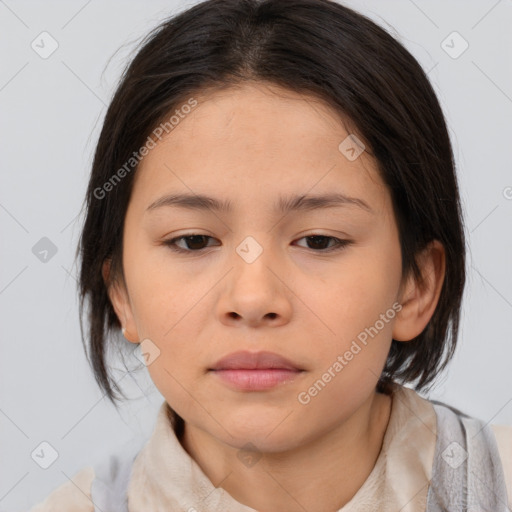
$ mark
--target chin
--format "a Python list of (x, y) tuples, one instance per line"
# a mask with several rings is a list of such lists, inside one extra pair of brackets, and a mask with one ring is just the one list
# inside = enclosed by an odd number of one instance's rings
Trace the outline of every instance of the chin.
[(226, 431), (220, 427), (216, 429), (224, 442), (234, 448), (242, 450), (247, 449), (252, 449), (246, 445), (251, 445), (261, 452), (272, 453), (276, 453), (289, 450), (301, 444), (301, 440), (298, 426), (286, 420), (288, 414), (284, 414), (282, 409), (278, 414), (256, 415), (244, 415), (236, 414), (234, 417), (227, 414), (222, 416)]

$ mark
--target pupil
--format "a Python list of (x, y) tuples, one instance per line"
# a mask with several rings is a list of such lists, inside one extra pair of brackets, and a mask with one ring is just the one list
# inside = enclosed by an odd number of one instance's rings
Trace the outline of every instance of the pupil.
[(189, 249), (200, 249), (203, 247), (198, 247), (194, 246), (194, 242), (197, 242), (197, 239), (199, 239), (199, 245), (201, 245), (201, 240), (204, 244), (204, 240), (205, 236), (203, 235), (192, 235), (194, 236), (190, 236), (186, 237), (186, 239), (187, 245)]
[[(320, 241), (320, 245), (323, 245), (322, 242), (328, 241), (328, 237), (320, 235), (316, 236), (313, 236), (307, 237), (311, 240), (309, 241), (313, 240), (313, 244), (314, 246), (318, 244), (318, 241)], [(310, 247), (313, 248), (326, 248), (324, 247)]]
[[(321, 235), (311, 236), (307, 237), (308, 241), (308, 247), (315, 249), (326, 249), (325, 242), (328, 246), (329, 237)], [(202, 245), (204, 245), (206, 236), (204, 235), (194, 235), (185, 237), (187, 246), (190, 249), (203, 249)], [(199, 244), (199, 246), (196, 245)]]

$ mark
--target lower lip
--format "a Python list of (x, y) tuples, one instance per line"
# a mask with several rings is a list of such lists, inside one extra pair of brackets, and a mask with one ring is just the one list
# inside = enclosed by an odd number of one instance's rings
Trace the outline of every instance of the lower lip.
[(215, 370), (212, 372), (225, 382), (235, 387), (240, 390), (249, 391), (257, 391), (270, 389), (278, 385), (291, 381), (303, 372), (298, 370), (276, 369), (260, 369), (248, 370), (241, 369), (237, 370)]

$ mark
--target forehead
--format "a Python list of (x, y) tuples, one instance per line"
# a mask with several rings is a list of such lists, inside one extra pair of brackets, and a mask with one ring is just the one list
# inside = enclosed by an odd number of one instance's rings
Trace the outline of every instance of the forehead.
[(214, 147), (219, 150), (231, 148), (245, 154), (252, 151), (263, 157), (262, 150), (269, 156), (282, 154), (287, 154), (287, 158), (293, 158), (293, 150), (302, 149), (301, 153), (305, 154), (320, 144), (320, 148), (329, 146), (336, 148), (339, 143), (340, 136), (345, 137), (348, 133), (338, 115), (322, 101), (315, 97), (282, 88), (273, 84), (255, 83), (250, 82), (234, 87), (194, 96), (198, 104), (190, 113), (186, 115), (172, 131), (167, 139), (172, 144), (197, 150), (200, 156), (206, 150), (209, 154)]
[(183, 191), (209, 194), (236, 200), (225, 195), (234, 192), (239, 197), (260, 199), (275, 190), (281, 195), (314, 192), (336, 191), (351, 194), (364, 194), (374, 205), (382, 201), (383, 185), (372, 158), (364, 152), (355, 160), (351, 161), (340, 152), (339, 145), (351, 134), (340, 115), (316, 97), (267, 84), (249, 83), (243, 85), (209, 93), (192, 96), (198, 104), (186, 114), (182, 114), (172, 130), (164, 135), (142, 160), (136, 173), (135, 192), (149, 202), (156, 194), (171, 191)]

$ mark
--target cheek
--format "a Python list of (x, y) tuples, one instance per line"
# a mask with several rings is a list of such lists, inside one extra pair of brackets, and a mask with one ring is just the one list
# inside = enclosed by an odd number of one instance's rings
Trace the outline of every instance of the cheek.
[(370, 385), (380, 374), (390, 348), (393, 326), (397, 311), (396, 299), (401, 273), (400, 249), (396, 241), (397, 246), (390, 244), (373, 244), (360, 248), (341, 260), (336, 272), (332, 273), (329, 280), (323, 280), (315, 287), (305, 281), (302, 287), (310, 287), (307, 296), (310, 307), (322, 320), (314, 319), (322, 338), (315, 346), (315, 353), (319, 364), (317, 376), (321, 376), (326, 371), (342, 356), (343, 371), (335, 373), (340, 376), (332, 387), (343, 386), (352, 387), (353, 383), (366, 381)]
[(172, 373), (182, 382), (200, 374), (203, 368), (204, 348), (199, 345), (201, 334), (211, 316), (212, 305), (209, 294), (219, 278), (218, 271), (198, 276), (196, 271), (192, 276), (189, 271), (184, 271), (184, 266), (175, 263), (171, 265), (171, 259), (166, 253), (165, 248), (153, 248), (146, 249), (127, 245), (127, 253), (130, 257), (130, 267), (126, 269), (126, 277), (130, 293), (134, 317), (140, 339), (150, 339), (155, 345), (160, 353), (148, 369), (158, 388), (159, 382), (171, 387), (174, 382), (168, 372)]
[(178, 405), (179, 413), (186, 416), (191, 414), (184, 409), (190, 401), (190, 393), (196, 394), (195, 387), (201, 380), (204, 362), (201, 358), (201, 347), (197, 344), (201, 337), (201, 327), (207, 320), (201, 317), (203, 304), (199, 301), (206, 292), (198, 289), (190, 290), (191, 285), (181, 281), (183, 277), (170, 275), (153, 267), (143, 274), (144, 278), (139, 284), (133, 303), (138, 331), (142, 337), (151, 340), (151, 346), (156, 348), (157, 356), (146, 368), (157, 389), (173, 406)]
[(314, 286), (306, 280), (303, 286), (309, 288), (305, 299), (313, 302), (311, 309), (315, 308), (330, 330), (335, 332), (338, 337), (352, 337), (365, 328), (375, 323), (381, 315), (391, 308), (396, 298), (400, 281), (401, 269), (400, 253), (390, 246), (387, 250), (383, 250), (376, 244), (371, 246), (359, 248), (340, 260), (339, 266), (319, 285)]
[(149, 245), (147, 241), (135, 239), (131, 244), (128, 240), (125, 247), (125, 272), (132, 302), (133, 310), (140, 336), (161, 339), (185, 313), (186, 309), (191, 307), (199, 298), (199, 291), (190, 285), (190, 281), (179, 265), (171, 264), (171, 259), (167, 253), (165, 247), (156, 247)]

